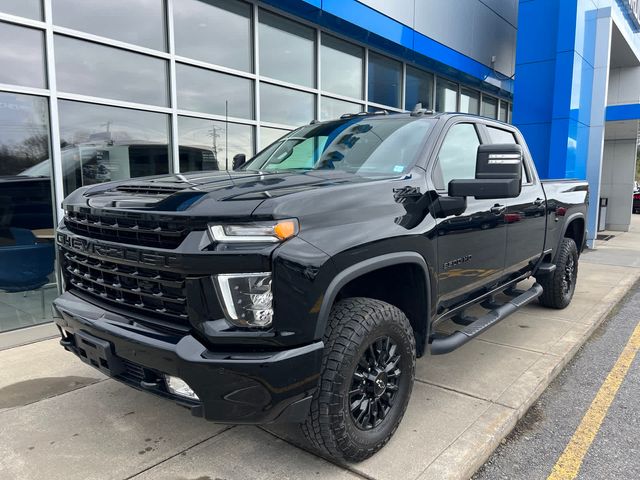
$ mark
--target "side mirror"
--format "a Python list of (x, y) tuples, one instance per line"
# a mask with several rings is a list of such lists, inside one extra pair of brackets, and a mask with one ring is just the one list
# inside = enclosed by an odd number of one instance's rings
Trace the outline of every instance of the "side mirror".
[(448, 195), (452, 197), (463, 197), (472, 196), (478, 199), (514, 198), (520, 195), (523, 165), (522, 146), (515, 144), (489, 144), (479, 146), (477, 151), (475, 179), (455, 179), (450, 181), (448, 187)]
[(233, 158), (232, 163), (232, 170), (236, 170), (242, 166), (246, 163), (246, 155), (241, 153), (240, 154), (236, 154)]

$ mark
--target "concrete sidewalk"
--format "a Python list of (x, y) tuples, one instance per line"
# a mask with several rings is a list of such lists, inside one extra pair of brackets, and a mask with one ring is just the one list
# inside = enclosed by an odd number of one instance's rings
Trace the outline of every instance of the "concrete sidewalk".
[(446, 356), (419, 358), (413, 396), (403, 422), (390, 443), (374, 457), (360, 464), (335, 465), (300, 448), (295, 428), (226, 427), (203, 422), (172, 403), (125, 387), (79, 362), (51, 340), (0, 352), (0, 479), (201, 479), (234, 479), (331, 478), (416, 479), (467, 478), (471, 476), (640, 276), (640, 223), (635, 216), (632, 231), (615, 237), (582, 256), (576, 295), (571, 306), (561, 312), (532, 305), (502, 322), (460, 349)]

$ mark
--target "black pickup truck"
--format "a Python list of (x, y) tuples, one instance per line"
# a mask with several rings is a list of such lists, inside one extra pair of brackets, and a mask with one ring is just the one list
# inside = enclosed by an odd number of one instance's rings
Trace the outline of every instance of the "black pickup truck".
[[(374, 454), (390, 439), (403, 417), (412, 389), (416, 357), (449, 353), (534, 299), (551, 308), (565, 308), (571, 301), (576, 284), (578, 259), (585, 243), (586, 181), (540, 181), (522, 135), (513, 126), (484, 118), (458, 114), (436, 114), (418, 109), (404, 114), (356, 114), (300, 127), (277, 141), (232, 171), (214, 171), (134, 179), (76, 189), (64, 202), (65, 217), (57, 231), (58, 255), (64, 280), (64, 293), (55, 301), (54, 311), (64, 347), (106, 374), (136, 388), (177, 401), (196, 415), (216, 422), (256, 424), (296, 421), (314, 447), (334, 457), (357, 461)], [(460, 325), (454, 334), (443, 334), (440, 325), (449, 319)], [(480, 303), (487, 313), (473, 317), (467, 309)], [(525, 290), (515, 286), (530, 276), (537, 280)]]

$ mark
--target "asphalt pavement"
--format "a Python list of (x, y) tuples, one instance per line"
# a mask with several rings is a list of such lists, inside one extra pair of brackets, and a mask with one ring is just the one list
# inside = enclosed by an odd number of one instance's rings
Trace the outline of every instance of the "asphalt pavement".
[[(583, 346), (574, 358), (558, 376), (518, 423), (516, 427), (473, 478), (474, 480), (517, 479), (535, 480), (547, 478), (573, 436), (610, 371), (616, 362), (640, 320), (640, 284), (636, 284), (618, 307)], [(640, 354), (633, 361), (601, 425), (582, 462), (577, 479), (640, 479), (640, 402), (638, 398), (640, 391)]]

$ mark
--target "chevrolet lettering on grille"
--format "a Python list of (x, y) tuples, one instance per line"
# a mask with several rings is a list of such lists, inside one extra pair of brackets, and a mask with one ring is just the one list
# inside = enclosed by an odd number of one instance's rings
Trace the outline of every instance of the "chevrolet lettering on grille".
[(169, 267), (178, 265), (178, 258), (174, 255), (163, 255), (136, 250), (120, 246), (103, 244), (89, 239), (78, 237), (74, 237), (61, 233), (57, 233), (57, 243), (82, 253), (94, 255), (104, 258), (109, 258), (127, 260), (149, 266), (158, 267)]

